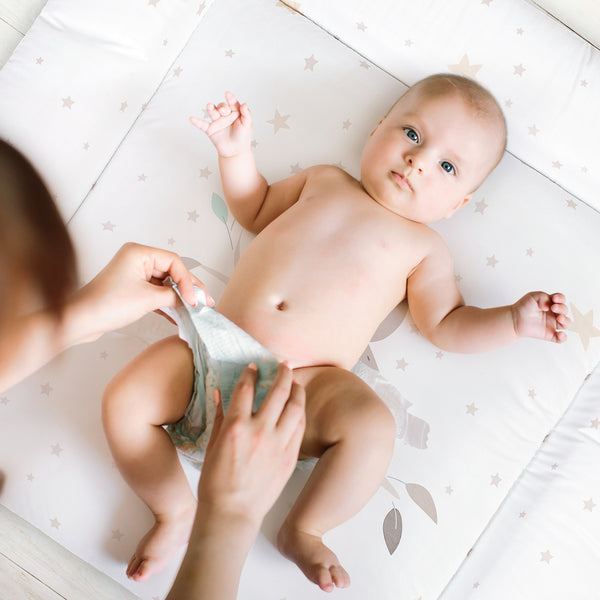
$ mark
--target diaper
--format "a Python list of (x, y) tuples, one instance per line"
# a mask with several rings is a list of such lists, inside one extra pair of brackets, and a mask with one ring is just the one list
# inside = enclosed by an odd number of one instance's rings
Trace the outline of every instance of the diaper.
[[(178, 324), (180, 338), (186, 341), (193, 353), (194, 371), (194, 384), (192, 396), (184, 417), (174, 424), (168, 425), (166, 429), (177, 449), (193, 463), (200, 467), (203, 461), (216, 414), (215, 391), (219, 389), (224, 412), (227, 410), (233, 390), (242, 371), (251, 361), (257, 365), (258, 378), (254, 402), (254, 411), (261, 405), (275, 377), (279, 362), (269, 351), (243, 330), (206, 304), (206, 297), (202, 289), (195, 287), (197, 306), (192, 306), (183, 301), (183, 307), (162, 309)], [(173, 288), (180, 295), (174, 283)]]
[[(198, 467), (202, 465), (216, 414), (214, 390), (220, 390), (223, 411), (227, 410), (234, 387), (243, 369), (252, 361), (257, 365), (258, 379), (254, 403), (254, 411), (261, 405), (276, 375), (278, 361), (269, 351), (243, 330), (206, 304), (206, 297), (203, 291), (195, 287), (197, 304), (193, 307), (182, 300), (183, 306), (162, 309), (178, 324), (180, 338), (186, 341), (193, 353), (194, 371), (194, 384), (192, 396), (184, 417), (176, 423), (168, 425), (166, 429), (178, 450)], [(392, 384), (387, 381), (375, 370), (359, 361), (352, 371), (369, 385), (388, 407), (395, 418), (397, 430), (397, 438), (417, 448), (426, 448), (429, 424), (407, 412), (411, 405)], [(180, 296), (177, 286), (173, 284), (174, 289)]]

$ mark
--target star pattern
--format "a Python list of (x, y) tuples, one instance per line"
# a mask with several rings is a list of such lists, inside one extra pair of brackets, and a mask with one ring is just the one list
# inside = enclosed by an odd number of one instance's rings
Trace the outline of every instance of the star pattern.
[(471, 415), (475, 416), (476, 412), (479, 410), (478, 407), (476, 407), (475, 403), (471, 403), (471, 404), (466, 406), (466, 413)]
[(59, 443), (55, 443), (57, 444), (51, 445), (51, 455), (55, 456), (60, 457), (60, 455), (64, 450)]
[(314, 68), (319, 61), (315, 59), (315, 58), (314, 54), (309, 57), (310, 58), (305, 58), (304, 61), (305, 61), (305, 65), (304, 70), (310, 70), (311, 72), (314, 71)]
[(573, 304), (571, 302), (570, 306), (572, 317), (572, 324), (570, 330), (578, 334), (581, 340), (584, 350), (587, 351), (592, 338), (600, 337), (600, 330), (594, 326), (593, 309), (584, 314), (580, 312), (578, 308)]
[(540, 553), (541, 557), (540, 560), (541, 562), (545, 562), (550, 565), (550, 562), (554, 557), (550, 552), (548, 549), (547, 551), (543, 552)]
[(475, 79), (478, 72), (479, 72), (483, 65), (473, 65), (471, 64), (467, 54), (465, 54), (461, 59), (459, 63), (453, 64), (448, 65), (449, 71), (456, 74)]
[(40, 393), (44, 395), (49, 396), (53, 390), (49, 382), (46, 383), (40, 386)]
[(513, 74), (522, 77), (524, 73), (527, 69), (524, 67), (522, 63), (518, 65), (514, 65), (514, 70)]
[(488, 208), (488, 204), (484, 201), (486, 200), (482, 198), (483, 199), (475, 203), (475, 212), (480, 214), (483, 215), (486, 208)]
[(592, 498), (588, 499), (590, 500), (583, 501), (584, 506), (582, 510), (586, 510), (590, 512), (594, 512), (593, 511), (596, 506), (596, 503), (594, 503)]
[(396, 369), (403, 370), (401, 371), (405, 372), (407, 367), (410, 364), (405, 361), (404, 357), (402, 357), (402, 358), (396, 361)]
[(490, 267), (495, 268), (496, 264), (499, 262), (494, 255), (491, 256), (486, 258), (486, 265)]
[(287, 121), (291, 115), (281, 115), (276, 108), (274, 118), (266, 122), (273, 125), (274, 130), (274, 134), (277, 134), (280, 129), (290, 129), (289, 124), (288, 126)]
[(63, 108), (68, 108), (70, 111), (75, 101), (69, 96), (67, 97), (62, 99), (62, 104)]
[(490, 486), (500, 487), (499, 486), (499, 485), (502, 480), (502, 479), (497, 472), (496, 474), (491, 476)]

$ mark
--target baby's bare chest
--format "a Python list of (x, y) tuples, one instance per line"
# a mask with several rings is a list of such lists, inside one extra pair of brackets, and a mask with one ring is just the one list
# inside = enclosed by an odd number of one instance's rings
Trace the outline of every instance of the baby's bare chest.
[(369, 205), (372, 200), (363, 198), (352, 190), (342, 188), (303, 195), (294, 205), (269, 225), (255, 240), (254, 249), (273, 276), (296, 277), (323, 290), (327, 289), (350, 290), (359, 295), (370, 294), (375, 288), (399, 301), (403, 298), (408, 275), (423, 257), (418, 232), (408, 224), (399, 223), (394, 215), (386, 215), (387, 210)]

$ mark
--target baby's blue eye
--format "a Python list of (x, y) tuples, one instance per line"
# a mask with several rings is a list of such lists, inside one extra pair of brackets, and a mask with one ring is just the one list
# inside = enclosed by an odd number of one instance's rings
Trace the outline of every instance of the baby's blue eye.
[(450, 162), (446, 161), (442, 161), (441, 166), (443, 170), (450, 174), (455, 174), (456, 172), (455, 167)]
[(419, 138), (418, 134), (412, 129), (407, 127), (404, 130), (408, 138), (412, 141), (416, 143), (418, 143), (419, 142)]

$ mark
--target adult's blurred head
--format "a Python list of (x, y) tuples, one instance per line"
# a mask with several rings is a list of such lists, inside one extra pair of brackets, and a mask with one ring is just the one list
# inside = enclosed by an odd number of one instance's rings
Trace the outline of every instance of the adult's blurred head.
[(59, 319), (67, 296), (74, 289), (76, 281), (76, 261), (73, 247), (65, 226), (43, 181), (31, 164), (21, 153), (0, 139), (0, 336), (16, 317), (35, 304), (49, 308)]

